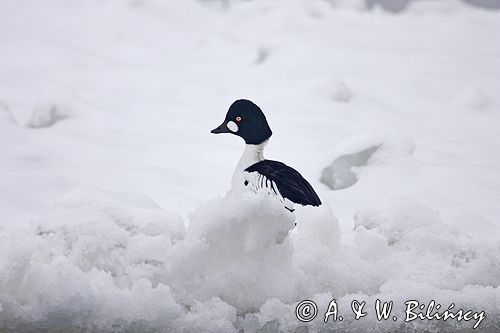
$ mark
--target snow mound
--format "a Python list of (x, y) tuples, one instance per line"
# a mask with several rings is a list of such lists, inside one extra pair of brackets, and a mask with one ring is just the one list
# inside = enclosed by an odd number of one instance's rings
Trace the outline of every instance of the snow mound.
[(430, 13), (447, 14), (447, 15), (464, 10), (465, 7), (463, 1), (457, 0), (435, 1), (434, 0), (418, 1), (413, 0), (410, 4), (411, 4), (407, 10), (408, 13), (419, 15), (426, 15)]
[(0, 100), (0, 121), (5, 121), (11, 123), (16, 124), (16, 122), (13, 117), (9, 107), (8, 104), (3, 101)]
[(367, 165), (368, 161), (376, 150), (380, 147), (374, 146), (352, 154), (342, 155), (335, 159), (329, 167), (323, 169), (320, 181), (334, 190), (344, 189), (353, 185), (357, 182), (358, 178), (354, 168)]
[(153, 202), (142, 196), (116, 193), (90, 188), (78, 188), (65, 195), (45, 218), (22, 232), (12, 230), (0, 232), (0, 301), (3, 309), (0, 313), (0, 326), (16, 330), (50, 329), (60, 327), (69, 327), (76, 331), (88, 330), (119, 331), (124, 327), (140, 328), (144, 321), (149, 325), (162, 325), (175, 328), (175, 321), (183, 308), (174, 301), (169, 287), (150, 278), (160, 270), (165, 251), (183, 236), (184, 227), (178, 215), (160, 210)]
[[(373, 299), (382, 297), (404, 303), (408, 299), (418, 299), (423, 303), (433, 299), (442, 304), (455, 303), (458, 308), (474, 308), (486, 311), (493, 320), (488, 323), (482, 323), (482, 329), (493, 328), (500, 315), (500, 310), (495, 301), (500, 295), (500, 289), (488, 286), (498, 286), (500, 273), (500, 259), (497, 254), (500, 246), (500, 235), (486, 236), (490, 229), (477, 229), (473, 232), (469, 229), (446, 224), (441, 218), (439, 213), (413, 200), (406, 198), (392, 198), (368, 203), (359, 208), (354, 217), (357, 233), (363, 237), (355, 240), (366, 265), (371, 266), (382, 283), (376, 293), (366, 298)], [(421, 330), (439, 327), (437, 323), (423, 322), (417, 327)], [(448, 327), (440, 329), (451, 331), (463, 324), (447, 323)], [(373, 261), (373, 254), (382, 259)], [(402, 312), (395, 315), (404, 317)], [(370, 237), (365, 237), (369, 231)], [(390, 325), (385, 329), (390, 330)]]
[[(473, 232), (468, 228), (462, 228), (454, 225), (450, 226), (443, 222), (439, 213), (413, 200), (405, 198), (397, 198), (384, 203), (379, 202), (366, 204), (357, 211), (354, 216), (356, 227), (371, 231), (381, 237), (385, 238), (391, 252), (406, 252), (411, 262), (404, 262), (405, 270), (399, 274), (408, 277), (413, 273), (422, 270), (428, 273), (417, 278), (444, 288), (462, 288), (468, 284), (491, 285), (499, 285), (496, 276), (500, 276), (500, 259), (495, 253), (500, 245), (500, 238), (497, 234), (493, 236), (488, 236), (488, 229), (477, 230)], [(444, 272), (449, 278), (443, 279), (432, 273), (440, 273), (439, 267), (449, 272)], [(430, 263), (432, 257), (434, 262)]]
[(471, 237), (485, 239), (494, 239), (500, 235), (500, 226), (497, 225), (489, 221), (478, 215), (464, 209), (458, 208), (448, 208), (448, 209), (440, 211), (440, 216), (443, 222), (450, 226), (450, 228), (458, 228), (461, 232), (466, 233)]
[(357, 247), (358, 254), (363, 258), (366, 258), (372, 260), (377, 260), (384, 257), (388, 250), (387, 238), (371, 230), (367, 230), (365, 227), (361, 226), (356, 229), (354, 240)]
[(344, 81), (340, 80), (326, 80), (312, 85), (312, 90), (319, 93), (322, 97), (340, 103), (346, 103), (350, 102), (353, 96), (352, 90), (349, 87)]
[(69, 92), (61, 88), (49, 88), (43, 92), (35, 106), (27, 123), (27, 127), (34, 128), (42, 128), (49, 127), (71, 116), (74, 112), (75, 107), (74, 98)]
[(335, 101), (340, 102), (346, 103), (350, 101), (352, 97), (352, 93), (348, 86), (342, 81), (337, 81), (333, 86), (331, 90), (332, 92), (332, 97)]
[(364, 10), (366, 9), (366, 5), (365, 0), (347, 0), (349, 1), (343, 0), (327, 0), (327, 2), (331, 4), (332, 7), (340, 9), (357, 10)]
[[(252, 193), (244, 196), (229, 195), (223, 199), (213, 199), (190, 214), (190, 226), (189, 231), (190, 235), (205, 239), (210, 246), (216, 247), (223, 243), (225, 249), (245, 253), (265, 248), (280, 243), (287, 237), (289, 231), (294, 227), (294, 219), (292, 214), (284, 214), (282, 203), (267, 200), (267, 195), (257, 196)], [(241, 206), (245, 207), (245, 211), (241, 212)]]
[[(148, 197), (136, 194), (126, 193), (119, 193), (88, 187), (79, 187), (64, 195), (56, 204), (54, 208), (48, 216), (39, 221), (39, 227), (44, 233), (49, 229), (58, 228), (77, 227), (81, 230), (86, 229), (116, 227), (124, 230), (149, 236), (155, 236), (162, 235), (169, 239), (167, 243), (173, 243), (185, 236), (185, 228), (180, 217), (176, 214), (162, 210)], [(104, 223), (98, 221), (106, 221)]]
[(291, 235), (294, 247), (293, 261), (300, 273), (301, 279), (300, 298), (306, 299), (317, 293), (327, 291), (331, 292), (338, 291), (339, 285), (334, 282), (337, 276), (337, 257), (341, 247), (341, 235), (337, 218), (333, 214), (331, 209), (327, 204), (323, 204), (317, 208), (307, 207), (300, 208), (296, 210), (297, 220), (297, 227)]
[[(179, 257), (175, 259), (181, 267), (172, 270), (175, 276), (173, 288), (181, 294), (185, 294), (200, 300), (207, 300), (216, 295), (225, 301), (237, 307), (240, 312), (254, 310), (270, 296), (289, 300), (293, 296), (295, 287), (293, 270), (291, 265), (293, 249), (287, 234), (294, 226), (293, 216), (286, 211), (279, 202), (275, 202), (264, 197), (249, 194), (238, 197), (230, 195), (220, 199), (211, 200), (190, 215), (190, 226), (185, 240), (180, 246)], [(190, 262), (189, 267), (185, 266), (186, 261)]]
[(362, 227), (368, 230), (377, 230), (377, 233), (386, 238), (389, 245), (401, 244), (403, 242), (407, 242), (413, 246), (421, 243), (414, 240), (421, 235), (425, 237), (429, 236), (421, 229), (430, 228), (440, 232), (446, 228), (439, 218), (438, 213), (415, 201), (408, 199), (401, 199), (395, 202), (391, 200), (388, 202), (382, 202), (385, 200), (380, 200), (373, 204), (365, 204), (362, 208), (355, 212), (354, 219), (356, 227)]
[(462, 90), (452, 101), (452, 106), (460, 106), (469, 108), (474, 109), (483, 109), (488, 107), (491, 103), (490, 99), (485, 92), (480, 89), (476, 86), (472, 85), (469, 85)]
[[(480, 325), (481, 331), (495, 332), (500, 317), (498, 280), (500, 259), (497, 255), (500, 243), (498, 234), (485, 240), (483, 236), (449, 226), (441, 220), (439, 213), (420, 203), (410, 199), (395, 197), (368, 203), (360, 207), (355, 214), (354, 244), (338, 244), (333, 251), (324, 246), (330, 241), (323, 242), (317, 233), (311, 237), (299, 230), (291, 236), (295, 246), (294, 261), (303, 276), (299, 284), (304, 290), (299, 289), (299, 299), (312, 299), (320, 310), (316, 319), (308, 323), (301, 323), (293, 316), (298, 302), (287, 302), (278, 298), (269, 298), (256, 313), (247, 314), (242, 322), (245, 332), (322, 332), (328, 329), (343, 332), (356, 332), (373, 331), (377, 332), (416, 331), (453, 332), (470, 329), (475, 322), (463, 322), (416, 321), (402, 324), (405, 314), (404, 302), (415, 299), (424, 305), (433, 300), (445, 307), (454, 302), (456, 308), (484, 310), (489, 318), (482, 321)], [(377, 299), (384, 301), (395, 301), (392, 313), (398, 320), (377, 320), (373, 307)], [(323, 316), (332, 298), (336, 300), (344, 321), (325, 324)], [(349, 315), (352, 300), (366, 301), (367, 316), (359, 321)], [(321, 224), (325, 223), (326, 210), (316, 212)], [(306, 237), (308, 241), (299, 246), (299, 237)], [(312, 212), (305, 211), (306, 216)], [(324, 230), (322, 234), (330, 234)]]
[[(289, 303), (295, 302), (305, 285), (301, 266), (308, 263), (297, 264), (295, 250), (303, 259), (313, 253), (332, 254), (338, 249), (339, 240), (338, 223), (327, 206), (317, 210), (304, 210), (299, 217), (300, 233), (293, 231), (295, 219), (279, 202), (251, 194), (238, 197), (231, 195), (209, 201), (191, 214), (188, 231), (176, 214), (164, 211), (148, 198), (140, 195), (113, 192), (81, 186), (64, 195), (47, 216), (23, 230), (9, 229), (0, 231), (0, 327), (16, 330), (69, 328), (65, 331), (95, 330), (100, 331), (146, 331), (157, 330), (178, 331), (235, 332), (251, 321), (251, 312), (256, 312), (270, 299), (274, 298)], [(308, 247), (315, 248), (308, 255)]]
[(411, 136), (403, 133), (382, 134), (376, 133), (370, 133), (348, 139), (337, 145), (333, 154), (333, 161), (330, 165), (323, 169), (320, 181), (333, 190), (343, 189), (352, 186), (358, 181), (362, 168), (369, 165), (389, 163), (395, 163), (399, 160), (413, 156), (415, 149), (415, 144)]
[(268, 46), (262, 46), (258, 48), (257, 52), (257, 56), (255, 62), (255, 64), (260, 65), (267, 61), (270, 56), (272, 52), (272, 48)]
[[(296, 219), (277, 202), (262, 196), (247, 194), (237, 197), (231, 194), (207, 202), (190, 215), (190, 225), (187, 231), (177, 214), (162, 211), (152, 200), (140, 195), (117, 193), (82, 186), (64, 195), (45, 218), (22, 230), (13, 228), (0, 229), (0, 327), (18, 331), (64, 329), (68, 332), (87, 331), (124, 332), (128, 331), (217, 332), (258, 332), (323, 331), (327, 325), (319, 318), (307, 324), (295, 319), (295, 308), (302, 299), (313, 299), (322, 310), (335, 298), (341, 309), (349, 309), (353, 298), (374, 304), (376, 299), (392, 300), (399, 305), (409, 299), (428, 300), (486, 311), (493, 320), (480, 325), (490, 329), (500, 315), (498, 281), (500, 274), (500, 260), (497, 255), (500, 244), (498, 235), (483, 236), (489, 230), (471, 232), (470, 219), (466, 212), (452, 211), (446, 213), (446, 220), (464, 217), (457, 225), (445, 223), (437, 212), (411, 199), (395, 198), (368, 203), (359, 208), (354, 217), (356, 227), (352, 244), (341, 243), (338, 223), (329, 206), (297, 208)], [(376, 324), (376, 332), (391, 332), (400, 328), (400, 323), (389, 320), (380, 323), (371, 311), (364, 320), (356, 321), (350, 317), (335, 323), (335, 329), (346, 332), (364, 331)], [(440, 328), (438, 321), (418, 323), (414, 328), (433, 330)], [(468, 323), (449, 322), (443, 331), (472, 326)], [(403, 308), (394, 308), (394, 315), (404, 318)]]

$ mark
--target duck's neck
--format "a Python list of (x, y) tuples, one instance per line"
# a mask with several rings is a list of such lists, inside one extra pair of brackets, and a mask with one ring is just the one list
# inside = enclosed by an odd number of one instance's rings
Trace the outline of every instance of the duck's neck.
[(264, 159), (264, 149), (269, 140), (267, 140), (258, 145), (246, 144), (244, 151), (237, 165), (234, 173), (232, 179), (232, 186), (234, 189), (236, 185), (240, 185), (241, 180), (241, 176), (244, 170), (250, 166)]

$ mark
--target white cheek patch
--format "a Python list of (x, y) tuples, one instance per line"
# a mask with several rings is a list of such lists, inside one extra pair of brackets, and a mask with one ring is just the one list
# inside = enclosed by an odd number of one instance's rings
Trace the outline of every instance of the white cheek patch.
[(235, 133), (236, 132), (239, 130), (238, 126), (235, 122), (231, 121), (230, 120), (227, 124), (228, 129)]

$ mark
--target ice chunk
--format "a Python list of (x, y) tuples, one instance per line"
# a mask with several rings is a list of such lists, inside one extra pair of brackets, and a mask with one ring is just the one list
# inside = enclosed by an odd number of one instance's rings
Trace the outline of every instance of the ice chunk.
[(335, 149), (333, 162), (330, 165), (323, 169), (320, 181), (333, 190), (343, 189), (354, 185), (358, 180), (361, 168), (372, 163), (388, 163), (412, 156), (415, 149), (415, 143), (408, 134), (394, 132), (389, 134), (383, 133), (369, 133), (348, 139), (339, 144)]

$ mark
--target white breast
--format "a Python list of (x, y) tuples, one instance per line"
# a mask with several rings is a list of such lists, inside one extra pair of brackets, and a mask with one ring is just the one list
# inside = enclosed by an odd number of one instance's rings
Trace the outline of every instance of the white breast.
[(236, 192), (241, 191), (247, 190), (244, 184), (245, 181), (249, 181), (248, 176), (248, 172), (243, 171), (250, 166), (264, 159), (263, 152), (265, 146), (267, 141), (258, 145), (251, 145), (247, 144), (243, 153), (237, 165), (233, 174), (231, 185), (231, 190)]
[(283, 198), (275, 182), (268, 179), (264, 176), (256, 172), (252, 172), (250, 173), (245, 171), (248, 167), (264, 159), (263, 151), (267, 142), (266, 141), (258, 145), (246, 145), (242, 156), (239, 161), (233, 174), (231, 185), (231, 191), (234, 193), (241, 193), (245, 191), (251, 191), (255, 193), (265, 193), (281, 201), (285, 207), (291, 211), (293, 211), (294, 204), (290, 200)]

